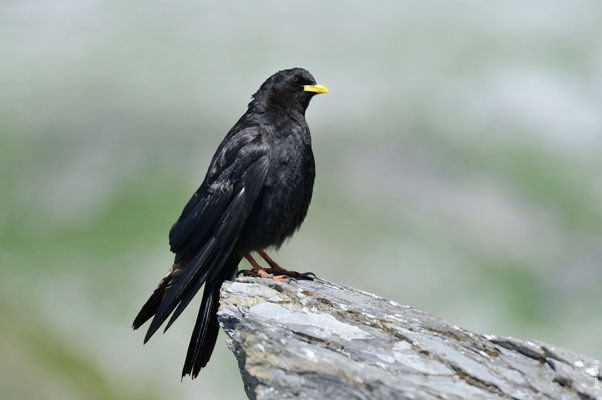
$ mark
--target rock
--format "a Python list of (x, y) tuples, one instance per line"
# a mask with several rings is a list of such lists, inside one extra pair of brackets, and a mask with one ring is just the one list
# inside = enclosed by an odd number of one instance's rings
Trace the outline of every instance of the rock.
[(221, 290), (221, 307), (217, 318), (229, 337), (228, 342), (238, 361), (247, 395), (251, 399), (571, 399), (599, 399), (599, 362), (538, 341), (482, 335), (451, 325), (440, 318), (359, 290), (345, 287), (321, 280), (284, 283), (258, 278), (243, 278), (233, 282), (225, 282)]

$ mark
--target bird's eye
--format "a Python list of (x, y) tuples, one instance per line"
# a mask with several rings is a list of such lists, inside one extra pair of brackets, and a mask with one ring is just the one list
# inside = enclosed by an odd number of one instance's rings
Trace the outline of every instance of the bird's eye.
[(297, 83), (301, 80), (300, 79), (299, 75), (295, 75), (293, 78), (293, 82), (296, 83)]

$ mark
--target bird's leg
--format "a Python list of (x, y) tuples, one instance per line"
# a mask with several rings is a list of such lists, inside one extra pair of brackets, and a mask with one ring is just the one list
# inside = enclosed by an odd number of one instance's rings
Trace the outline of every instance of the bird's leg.
[(306, 279), (312, 279), (316, 277), (314, 273), (310, 272), (305, 273), (301, 273), (294, 271), (290, 271), (285, 269), (281, 267), (263, 250), (260, 249), (255, 251), (270, 265), (270, 268), (264, 271), (274, 274), (277, 274), (283, 276), (287, 276), (295, 278)]
[(276, 270), (285, 272), (289, 272), (279, 266), (265, 251), (261, 250), (257, 250), (257, 253), (269, 264), (271, 268), (269, 269)]
[(248, 276), (255, 276), (255, 277), (259, 276), (269, 278), (278, 281), (284, 282), (288, 282), (289, 280), (286, 276), (280, 275), (274, 276), (273, 274), (269, 273), (257, 263), (257, 261), (248, 253), (244, 255), (244, 256), (251, 265), (253, 269), (251, 270), (244, 270), (240, 271), (243, 275)]

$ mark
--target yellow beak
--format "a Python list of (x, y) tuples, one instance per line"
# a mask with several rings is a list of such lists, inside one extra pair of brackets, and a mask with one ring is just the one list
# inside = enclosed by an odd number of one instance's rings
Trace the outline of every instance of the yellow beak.
[(310, 92), (314, 92), (318, 94), (323, 93), (328, 93), (328, 89), (325, 86), (318, 84), (314, 85), (304, 85), (304, 91)]

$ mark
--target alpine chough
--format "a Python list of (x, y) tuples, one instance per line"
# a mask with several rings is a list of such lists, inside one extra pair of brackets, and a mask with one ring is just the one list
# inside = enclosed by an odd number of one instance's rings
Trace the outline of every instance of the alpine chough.
[[(174, 263), (134, 320), (132, 328), (136, 329), (152, 318), (144, 340), (145, 344), (170, 315), (165, 331), (175, 321), (204, 284), (204, 289), (199, 313), (194, 327), (181, 377), (189, 374), (194, 378), (210, 359), (218, 334), (217, 310), (219, 305), (219, 290), (224, 281), (233, 277), (242, 258), (246, 258), (254, 268), (245, 275), (261, 276), (286, 281), (288, 276), (298, 278), (311, 278), (309, 273), (303, 274), (282, 269), (263, 250), (270, 247), (277, 248), (296, 231), (305, 218), (311, 200), (315, 174), (310, 132), (304, 115), (313, 95), (329, 92), (326, 87), (317, 84), (313, 76), (305, 69), (295, 68), (277, 72), (266, 80), (252, 97), (247, 110), (227, 134), (214, 154), (203, 182), (186, 205), (169, 233), (170, 250), (175, 254)], [(250, 255), (254, 251), (264, 258), (271, 268), (262, 268)]]

